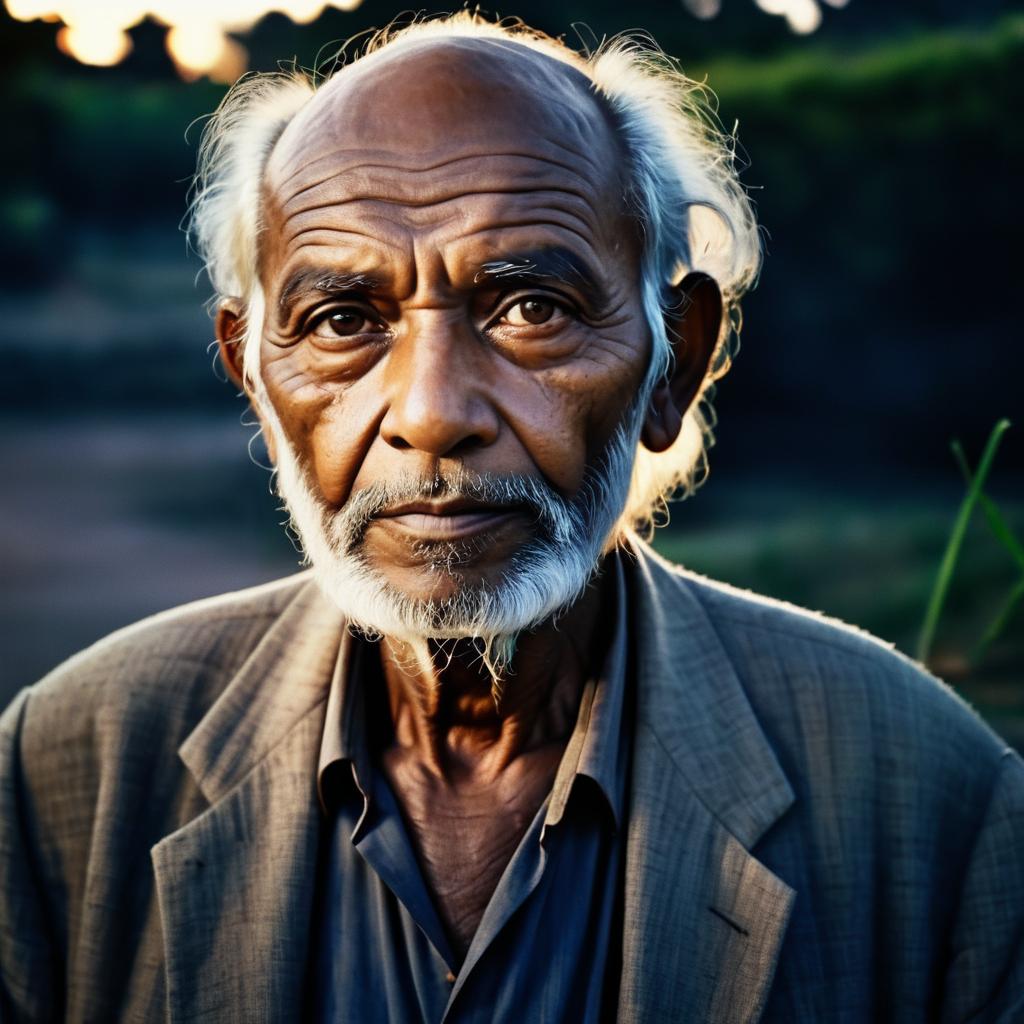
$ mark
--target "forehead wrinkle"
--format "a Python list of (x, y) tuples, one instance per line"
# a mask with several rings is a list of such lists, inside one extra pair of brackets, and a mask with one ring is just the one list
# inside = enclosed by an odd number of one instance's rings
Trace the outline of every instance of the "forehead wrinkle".
[[(496, 231), (507, 228), (530, 228), (541, 227), (556, 228), (570, 233), (589, 248), (592, 244), (592, 236), (584, 233), (571, 225), (557, 220), (534, 217), (515, 221), (504, 221), (477, 229), (471, 234), (478, 234)], [(334, 229), (325, 227), (321, 226), (302, 229), (287, 238), (287, 244), (292, 245), (297, 240), (307, 234), (314, 234), (318, 232), (330, 232)], [(576, 218), (587, 230), (592, 230), (591, 225), (581, 218)], [(366, 235), (365, 237), (377, 240), (377, 236)], [(392, 248), (399, 249), (398, 245)]]
[[(380, 230), (415, 231), (437, 229), (428, 222), (448, 214), (447, 219), (470, 225), (481, 222), (484, 228), (498, 228), (514, 220), (517, 225), (528, 221), (529, 217), (560, 218), (573, 222), (581, 231), (601, 235), (601, 216), (594, 206), (592, 194), (577, 190), (546, 188), (522, 188), (516, 189), (473, 190), (410, 201), (367, 195), (352, 196), (340, 201), (327, 200), (308, 202), (301, 208), (281, 215), (279, 232), (290, 239), (309, 231), (353, 228), (358, 230), (372, 220), (378, 222)], [(467, 199), (477, 200), (470, 203), (460, 202)], [(376, 234), (367, 228), (364, 233)]]
[(443, 148), (436, 149), (431, 153), (411, 155), (405, 159), (393, 149), (371, 149), (340, 146), (305, 163), (271, 185), (282, 191), (296, 178), (326, 162), (333, 160), (347, 153), (356, 153), (360, 162), (345, 164), (319, 179), (314, 185), (359, 169), (379, 170), (383, 169), (411, 172), (427, 172), (444, 168), (463, 161), (476, 161), (507, 158), (519, 158), (548, 164), (577, 175), (579, 163), (584, 163), (600, 175), (605, 174), (605, 168), (584, 149), (576, 148), (557, 138), (545, 137), (544, 142), (564, 152), (571, 161), (562, 161), (552, 156), (515, 149), (479, 150), (460, 153), (454, 156), (440, 157)]
[[(399, 248), (381, 237), (377, 233), (370, 231), (362, 231), (354, 227), (344, 227), (322, 226), (318, 228), (305, 228), (299, 233), (306, 234), (321, 231), (325, 234), (347, 236), (363, 239), (367, 239), (389, 248)], [(303, 243), (320, 246), (337, 247), (338, 242), (325, 242), (323, 243)], [(285, 241), (291, 241), (290, 237)]]
[(596, 259), (595, 243), (599, 237), (594, 225), (578, 215), (569, 214), (585, 231), (571, 224), (547, 215), (559, 212), (548, 210), (541, 214), (514, 220), (508, 219), (497, 221), (463, 233), (459, 240), (472, 238), (481, 234), (495, 233), (506, 230), (519, 229), (550, 228), (567, 232), (579, 240), (588, 251), (593, 252)]
[[(539, 192), (538, 185), (555, 185), (555, 189), (540, 198), (556, 208), (540, 220), (567, 231), (585, 244), (619, 226), (606, 215), (610, 208), (623, 212), (625, 168), (618, 132), (583, 71), (542, 58), (526, 48), (508, 48), (520, 61), (498, 53), (462, 66), (443, 49), (425, 61), (405, 61), (349, 87), (356, 64), (330, 81), (284, 130), (269, 158), (264, 184), (284, 218), (290, 247), (325, 237), (331, 219), (355, 221), (351, 205), (332, 219), (328, 210), (343, 204), (330, 201), (330, 191), (342, 191), (346, 182), (330, 183), (348, 173), (368, 179), (356, 184), (360, 194), (342, 197), (345, 203), (386, 202), (383, 186), (399, 194), (409, 191), (408, 220), (419, 229), (424, 217), (436, 216), (432, 207), (479, 194), (482, 166), (504, 187), (490, 191), (507, 195)], [(423, 122), (434, 94), (422, 86), (436, 75), (449, 85), (439, 91), (440, 114)], [(422, 194), (431, 174), (444, 180), (434, 187), (448, 189), (447, 194), (424, 203)], [(406, 97), (404, 120), (385, 117), (391, 97)], [(473, 180), (456, 189), (452, 180), (463, 167), (473, 171)], [(507, 190), (509, 181), (528, 181), (529, 189)], [(459, 127), (467, 116), (476, 127), (466, 133)], [(397, 219), (389, 213), (382, 216), (385, 231)], [(481, 147), (490, 144), (501, 153), (480, 154)], [(472, 101), (467, 109), (457, 100), (462, 94)], [(435, 123), (447, 129), (416, 130)], [(523, 144), (536, 152), (522, 152)]]
[[(311, 176), (317, 179), (296, 189), (286, 202), (318, 184), (364, 165), (373, 173), (383, 169), (417, 171), (449, 167), (461, 161), (479, 161), (498, 155), (549, 163), (558, 170), (579, 176), (581, 168), (593, 173), (585, 183), (588, 191), (610, 187), (621, 193), (625, 173), (619, 136), (602, 101), (592, 92), (591, 83), (579, 69), (559, 64), (553, 87), (541, 92), (538, 81), (552, 77), (554, 61), (546, 57), (532, 78), (515, 77), (496, 84), (492, 68), (485, 68), (480, 87), (483, 94), (499, 101), (498, 109), (481, 124), (482, 138), (461, 137), (458, 129), (461, 107), (451, 103), (442, 106), (453, 127), (455, 141), (431, 145), (423, 138), (414, 150), (399, 127), (391, 126), (394, 142), (389, 148), (373, 144), (378, 122), (366, 118), (390, 87), (387, 77), (377, 85), (339, 89), (356, 72), (366, 71), (356, 63), (331, 80), (286, 129), (271, 153), (265, 179), (279, 194), (288, 193), (295, 180)], [(540, 58), (526, 47), (514, 51), (533, 65)], [(336, 170), (329, 165), (352, 150), (358, 159), (343, 160)], [(416, 104), (421, 102), (414, 88), (409, 115), (415, 119)], [(317, 144), (330, 146), (327, 153), (308, 154)], [(522, 153), (519, 146), (533, 142), (536, 152)], [(593, 158), (594, 149), (605, 149), (605, 160)], [(499, 152), (480, 152), (481, 144), (494, 146)], [(465, 80), (471, 90), (477, 84), (471, 73)], [(354, 124), (345, 119), (352, 103)], [(508, 97), (521, 100), (511, 111)], [(448, 68), (442, 65), (437, 73), (443, 78)], [(434, 73), (429, 64), (423, 74)], [(452, 147), (463, 150), (451, 156)], [(382, 131), (389, 131), (387, 118)]]
[[(369, 230), (361, 231), (356, 227), (339, 226), (322, 222), (310, 227), (301, 227), (289, 233), (287, 229), (288, 225), (298, 219), (297, 215), (290, 218), (282, 225), (280, 233), (285, 242), (285, 246), (290, 246), (307, 234), (315, 234), (319, 232), (333, 236), (350, 236), (357, 239), (366, 239), (377, 244), (385, 249), (393, 249), (400, 252), (400, 246), (381, 237), (378, 231)], [(336, 246), (338, 242), (326, 242), (322, 243), (301, 243), (305, 245), (317, 245)]]
[[(426, 198), (415, 201), (379, 197), (375, 195), (357, 195), (341, 201), (330, 201), (311, 204), (287, 215), (284, 219), (285, 223), (299, 219), (324, 210), (340, 210), (355, 204), (367, 204), (389, 208), (403, 208), (412, 212), (446, 205), (472, 197), (505, 196), (526, 196), (540, 198), (563, 196), (573, 200), (572, 205), (581, 205), (590, 209), (589, 197), (585, 193), (567, 189), (553, 189), (509, 188), (505, 189), (471, 190), (447, 194), (441, 198)], [(578, 214), (567, 208), (563, 211), (584, 221)]]
[[(341, 228), (336, 229), (322, 225), (316, 228), (307, 228), (285, 236), (282, 232), (286, 250), (282, 263), (286, 265), (294, 261), (302, 250), (308, 248), (320, 249), (325, 248), (350, 252), (353, 256), (369, 249), (378, 251), (375, 257), (379, 265), (383, 265), (397, 253), (400, 257), (403, 249), (400, 245), (382, 238), (378, 233), (363, 232)], [(325, 240), (306, 239), (300, 242), (301, 237), (323, 233)], [(354, 245), (345, 243), (345, 236), (361, 240)], [(391, 251), (385, 256), (380, 250)], [(365, 242), (371, 242), (372, 246), (367, 246)]]
[[(502, 178), (509, 180), (526, 177), (539, 177), (542, 182), (545, 176), (536, 165), (568, 175), (572, 183), (580, 183), (579, 195), (590, 195), (596, 187), (608, 187), (608, 183), (592, 181), (580, 173), (578, 167), (552, 158), (517, 152), (489, 153), (481, 155), (463, 155), (425, 167), (397, 167), (392, 164), (368, 162), (352, 163), (304, 185), (277, 204), (286, 214), (290, 207), (307, 193), (321, 188), (328, 183), (350, 175), (378, 181), (383, 177), (379, 172), (388, 172), (382, 186), (402, 189), (401, 178), (406, 177), (415, 179), (422, 175), (446, 169), (454, 171), (459, 164), (472, 163), (472, 177), (477, 178), (491, 174), (498, 180)], [(494, 160), (514, 160), (518, 166), (500, 169), (489, 166)], [(570, 182), (560, 181), (549, 186), (553, 190), (573, 191)], [(386, 197), (375, 193), (371, 196), (359, 196), (354, 198), (372, 198), (387, 201)], [(487, 187), (476, 191), (499, 191), (495, 188)], [(422, 190), (422, 185), (417, 181), (414, 187), (417, 191)], [(518, 189), (502, 187), (500, 191), (516, 191)], [(351, 201), (352, 197), (346, 196), (343, 201)]]

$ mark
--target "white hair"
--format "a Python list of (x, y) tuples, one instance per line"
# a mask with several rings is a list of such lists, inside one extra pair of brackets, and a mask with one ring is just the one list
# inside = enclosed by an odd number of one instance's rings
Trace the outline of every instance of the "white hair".
[[(628, 201), (642, 233), (641, 298), (652, 341), (650, 364), (639, 398), (645, 401), (654, 385), (671, 367), (671, 350), (663, 317), (671, 286), (696, 269), (713, 277), (722, 291), (725, 312), (711, 363), (695, 400), (685, 414), (679, 437), (667, 451), (655, 454), (637, 443), (629, 492), (618, 525), (623, 530), (654, 522), (670, 497), (690, 496), (707, 476), (707, 450), (713, 442), (715, 382), (727, 372), (738, 345), (741, 297), (756, 282), (761, 256), (760, 237), (751, 202), (738, 178), (734, 135), (721, 130), (706, 87), (689, 77), (646, 36), (620, 36), (604, 42), (591, 53), (575, 51), (560, 41), (518, 23), (492, 23), (469, 11), (378, 32), (363, 47), (358, 60), (426, 39), (476, 38), (523, 45), (581, 70), (610, 113), (627, 161)], [(272, 148), (290, 121), (332, 76), (294, 71), (246, 76), (231, 89), (204, 129), (191, 207), (191, 233), (217, 296), (241, 302), (247, 318), (244, 358), (245, 377), (258, 404), (266, 405), (259, 364), (263, 306), (258, 270), (262, 176)]]

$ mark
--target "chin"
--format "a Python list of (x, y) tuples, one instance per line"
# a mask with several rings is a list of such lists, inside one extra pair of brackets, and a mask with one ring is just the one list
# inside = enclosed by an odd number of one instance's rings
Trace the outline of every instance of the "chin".
[(454, 570), (441, 566), (430, 565), (416, 570), (384, 571), (379, 573), (380, 580), (400, 601), (419, 606), (450, 604), (471, 591), (492, 591), (500, 584), (502, 574), (473, 570)]

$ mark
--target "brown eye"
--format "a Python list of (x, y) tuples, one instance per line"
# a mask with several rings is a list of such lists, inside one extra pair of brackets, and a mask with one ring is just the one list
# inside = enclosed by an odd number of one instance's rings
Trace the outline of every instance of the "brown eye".
[(540, 325), (549, 321), (560, 308), (554, 301), (538, 298), (530, 298), (519, 301), (509, 308), (504, 317), (505, 321), (512, 326)]
[(333, 351), (339, 348), (339, 338), (348, 344), (342, 348), (362, 344), (370, 336), (377, 338), (386, 333), (387, 329), (372, 310), (356, 305), (333, 307), (325, 311), (313, 321), (307, 332), (313, 342)]
[(341, 337), (348, 337), (363, 332), (370, 322), (364, 313), (356, 308), (338, 310), (326, 317), (323, 323), (327, 325), (333, 333)]

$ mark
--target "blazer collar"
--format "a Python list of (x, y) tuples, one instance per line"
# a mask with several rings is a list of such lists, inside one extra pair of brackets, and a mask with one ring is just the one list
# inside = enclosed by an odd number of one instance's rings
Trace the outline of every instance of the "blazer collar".
[(636, 639), (639, 723), (652, 731), (670, 760), (708, 810), (745, 847), (750, 848), (794, 802), (794, 793), (753, 712), (735, 668), (697, 594), (700, 579), (667, 562), (641, 541), (632, 546), (635, 571), (631, 606), (636, 610), (632, 628)]
[(324, 704), (346, 625), (340, 611), (323, 595), (310, 576), (299, 589), (201, 721), (177, 751), (211, 805), (220, 800), (252, 770), (312, 710)]
[(681, 1019), (727, 1024), (755, 1024), (763, 1011), (795, 895), (793, 890), (757, 860), (749, 850), (794, 802), (794, 793), (752, 711), (736, 671), (698, 597), (694, 579), (661, 559), (639, 542), (633, 546), (631, 605), (636, 667), (636, 732), (626, 853), (623, 955), (619, 1019), (643, 1022)]

